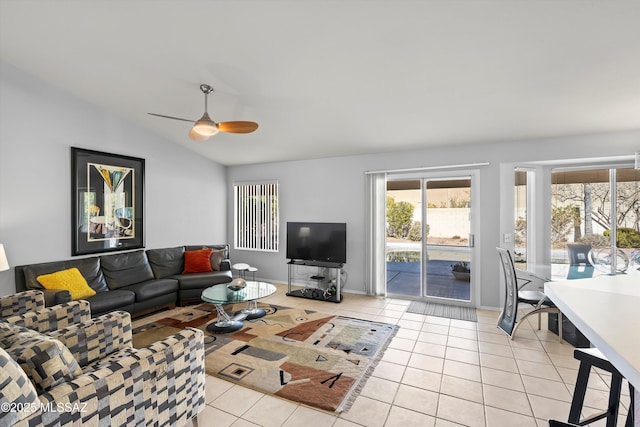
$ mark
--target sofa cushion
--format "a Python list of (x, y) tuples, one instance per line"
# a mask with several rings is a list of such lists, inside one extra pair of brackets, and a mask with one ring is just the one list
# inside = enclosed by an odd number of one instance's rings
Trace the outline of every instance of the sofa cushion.
[(105, 368), (109, 368), (115, 363), (119, 363), (123, 359), (132, 356), (134, 356), (139, 353), (139, 349), (132, 347), (127, 347), (120, 349), (104, 358), (98, 359), (94, 361), (85, 367), (86, 370), (95, 371)]
[(179, 274), (184, 270), (184, 246), (179, 247), (162, 249), (151, 249), (146, 251), (148, 259), (155, 277), (157, 279), (164, 278), (172, 275)]
[(123, 307), (134, 304), (135, 300), (135, 293), (131, 291), (117, 289), (119, 290), (115, 290), (104, 292), (100, 292), (93, 296), (86, 299), (90, 304), (92, 316), (114, 310), (124, 309)]
[(89, 287), (88, 283), (77, 268), (74, 267), (69, 269), (43, 275), (37, 277), (38, 282), (42, 284), (45, 289), (52, 290), (68, 290), (71, 294), (72, 300), (77, 300), (86, 298), (96, 294), (96, 291)]
[(38, 394), (46, 392), (60, 383), (70, 381), (82, 374), (81, 368), (67, 347), (58, 340), (29, 329), (6, 323), (0, 323), (0, 344), (7, 352), (21, 367), (34, 384)]
[(189, 251), (185, 251), (184, 256), (185, 260), (184, 265), (184, 269), (181, 274), (212, 272), (211, 260), (211, 256), (214, 249), (208, 248), (209, 249), (204, 249)]
[(229, 245), (185, 245), (185, 251), (190, 251), (202, 249), (213, 249), (211, 256), (211, 262), (212, 270), (214, 271), (231, 270), (230, 266), (230, 262), (228, 261), (229, 255)]
[(225, 245), (185, 245), (185, 251), (197, 250), (202, 249), (210, 248), (216, 250), (223, 250), (224, 254), (223, 258), (229, 258), (229, 249), (228, 245), (224, 244)]
[(229, 270), (224, 272), (220, 272), (198, 273), (176, 276), (180, 283), (180, 290), (195, 289), (203, 289), (218, 284), (231, 282), (233, 276)]
[(225, 250), (221, 249), (215, 250), (217, 249), (213, 249), (210, 258), (211, 266), (213, 271), (220, 271), (220, 267), (221, 263), (224, 258)]
[(89, 285), (93, 289), (97, 292), (108, 291), (107, 283), (100, 267), (100, 259), (97, 257), (90, 258), (76, 259), (30, 265), (24, 266), (24, 273), (25, 285), (27, 289), (43, 289), (42, 285), (37, 281), (37, 277), (43, 275), (75, 267), (78, 269)]
[(156, 279), (132, 285), (126, 287), (126, 290), (134, 292), (135, 296), (135, 301), (142, 301), (159, 296), (177, 292), (179, 287), (177, 279), (167, 278), (164, 279)]
[(102, 256), (100, 257), (101, 265), (108, 287), (112, 290), (133, 284), (143, 282), (154, 278), (152, 270), (147, 257), (143, 250), (132, 252)]
[[(4, 349), (0, 348), (0, 388), (2, 395), (2, 403), (9, 403), (23, 405), (38, 402), (38, 396), (33, 384), (29, 378), (16, 362)], [(10, 411), (2, 410), (0, 413), (0, 425), (12, 425), (29, 415), (29, 411)]]

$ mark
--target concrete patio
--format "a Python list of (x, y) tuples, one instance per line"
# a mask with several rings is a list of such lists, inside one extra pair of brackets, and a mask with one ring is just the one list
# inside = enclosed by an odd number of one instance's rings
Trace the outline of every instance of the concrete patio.
[[(457, 261), (449, 260), (429, 260), (427, 263), (427, 296), (461, 300), (466, 301), (470, 301), (470, 282), (455, 279), (451, 272), (451, 266)], [(417, 297), (421, 297), (420, 262), (393, 262), (389, 261), (387, 264), (387, 293), (390, 295)]]

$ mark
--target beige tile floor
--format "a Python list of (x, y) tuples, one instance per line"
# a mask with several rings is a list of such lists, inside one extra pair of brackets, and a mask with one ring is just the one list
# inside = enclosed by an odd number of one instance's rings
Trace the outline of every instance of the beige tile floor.
[[(340, 304), (287, 297), (285, 286), (278, 286), (278, 292), (261, 302), (293, 307), (298, 306), (325, 312), (398, 324), (400, 329), (350, 410), (341, 414), (330, 413), (254, 391), (208, 375), (206, 386), (206, 407), (197, 419), (199, 427), (252, 426), (282, 427), (415, 426), (547, 426), (549, 418), (566, 420), (568, 413), (578, 366), (572, 355), (573, 347), (546, 330), (544, 317), (542, 331), (537, 331), (537, 321), (521, 325), (515, 339), (511, 340), (494, 326), (499, 312), (478, 310), (478, 323), (407, 313), (408, 300), (370, 297), (347, 293)], [(585, 405), (585, 415), (604, 408), (607, 400), (607, 373), (593, 371), (591, 375)], [(625, 382), (619, 425), (623, 425), (629, 398)], [(603, 421), (591, 426), (605, 426)]]

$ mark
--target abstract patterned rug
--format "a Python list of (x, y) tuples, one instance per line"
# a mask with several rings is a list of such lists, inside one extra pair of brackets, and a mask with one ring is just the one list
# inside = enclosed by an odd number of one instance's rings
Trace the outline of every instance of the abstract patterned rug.
[[(277, 306), (259, 305), (268, 311), (264, 318), (244, 321), (244, 328), (229, 334), (212, 334), (206, 331), (206, 324), (216, 320), (215, 308), (210, 303), (168, 311), (167, 317), (133, 328), (134, 347), (141, 347), (170, 335), (185, 327), (204, 329), (206, 353), (205, 367), (208, 374), (257, 390), (328, 411), (340, 412), (348, 410), (398, 330), (398, 326), (389, 324), (333, 315), (314, 311)], [(225, 306), (229, 313), (242, 309), (244, 305)]]

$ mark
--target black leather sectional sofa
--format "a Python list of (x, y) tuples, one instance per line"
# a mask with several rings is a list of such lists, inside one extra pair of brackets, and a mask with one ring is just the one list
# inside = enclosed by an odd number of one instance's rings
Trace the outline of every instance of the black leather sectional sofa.
[[(189, 302), (198, 302), (203, 289), (217, 284), (230, 282), (232, 278), (231, 265), (228, 258), (228, 245), (193, 245), (159, 249), (139, 250), (130, 252), (26, 265), (15, 267), (15, 279), (17, 292), (32, 289), (44, 290), (47, 306), (71, 301), (70, 291), (45, 290), (37, 280), (38, 276), (76, 267), (96, 294), (85, 299), (89, 301), (93, 317), (115, 310), (123, 310), (137, 316), (164, 308), (171, 308), (178, 304), (183, 305)], [(184, 251), (212, 248), (225, 251), (218, 271), (183, 274), (184, 266)]]

